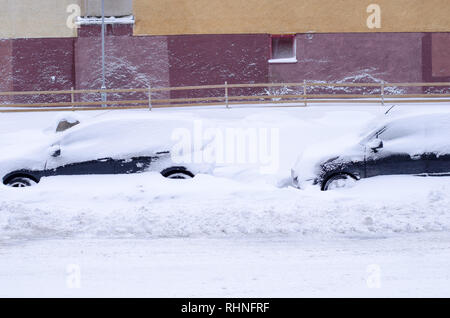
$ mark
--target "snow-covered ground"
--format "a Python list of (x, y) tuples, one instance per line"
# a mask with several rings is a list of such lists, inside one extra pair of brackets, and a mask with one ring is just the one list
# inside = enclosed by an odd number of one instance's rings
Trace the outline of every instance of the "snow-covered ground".
[[(450, 177), (430, 178), (407, 176), (378, 177), (360, 181), (353, 188), (322, 192), (315, 187), (302, 191), (289, 187), (290, 170), (300, 153), (310, 145), (337, 143), (355, 138), (365, 131), (367, 126), (383, 116), (387, 108), (379, 106), (336, 106), (300, 108), (263, 108), (168, 110), (117, 112), (112, 111), (83, 113), (85, 119), (124, 116), (129, 113), (139, 116), (165, 116), (173, 114), (174, 118), (194, 118), (218, 127), (257, 127), (278, 128), (280, 137), (278, 169), (271, 174), (261, 174), (256, 165), (221, 165), (211, 174), (201, 174), (190, 180), (168, 180), (153, 172), (131, 175), (80, 176), (44, 178), (38, 186), (22, 189), (13, 189), (0, 185), (0, 296), (251, 296), (255, 297), (298, 296), (450, 296)], [(48, 136), (59, 114), (0, 114), (0, 159), (7, 157), (8, 148), (28, 147)], [(436, 110), (440, 108), (429, 105), (396, 107), (395, 114)], [(67, 288), (67, 281), (80, 272), (81, 289)]]
[(446, 233), (407, 234), (385, 237), (351, 237), (327, 238), (320, 236), (276, 236), (264, 235), (248, 237), (219, 239), (210, 238), (142, 239), (51, 240), (23, 242), (12, 242), (0, 245), (0, 296), (57, 297), (450, 297), (450, 235)]

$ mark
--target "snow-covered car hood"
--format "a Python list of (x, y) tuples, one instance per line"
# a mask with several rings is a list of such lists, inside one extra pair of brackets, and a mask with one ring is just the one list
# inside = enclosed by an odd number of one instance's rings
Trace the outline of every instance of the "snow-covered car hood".
[(301, 153), (293, 167), (291, 172), (294, 185), (300, 188), (305, 188), (307, 185), (314, 184), (320, 173), (321, 167), (324, 163), (334, 161), (352, 161), (363, 160), (364, 156), (364, 146), (360, 142), (360, 138), (352, 138), (346, 137), (337, 140), (332, 143), (314, 145), (307, 148)]
[(24, 131), (17, 133), (3, 134), (0, 143), (0, 179), (10, 172), (23, 169), (32, 170), (40, 170), (44, 169), (47, 160), (49, 156), (50, 147), (57, 138), (56, 134), (50, 134), (39, 131)]

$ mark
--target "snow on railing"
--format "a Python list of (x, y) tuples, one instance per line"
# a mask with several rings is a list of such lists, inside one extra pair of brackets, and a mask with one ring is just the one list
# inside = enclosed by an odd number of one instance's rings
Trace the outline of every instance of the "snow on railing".
[[(111, 16), (113, 17), (105, 17), (105, 24), (133, 24), (135, 23), (135, 19), (133, 15), (128, 15), (130, 16), (117, 17)], [(100, 17), (92, 17), (88, 16), (90, 17), (78, 17), (76, 23), (78, 25), (101, 25), (102, 23), (102, 18)]]
[[(415, 93), (393, 94), (386, 88), (411, 87), (431, 88), (436, 87), (445, 87), (450, 90), (450, 83), (445, 82), (433, 83), (335, 83), (307, 82), (298, 83), (272, 83), (250, 84), (228, 84), (195, 86), (124, 89), (96, 89), (48, 91), (30, 91), (0, 92), (0, 112), (60, 111), (79, 111), (113, 109), (146, 109), (173, 107), (208, 106), (224, 106), (229, 107), (241, 105), (256, 105), (287, 106), (298, 107), (316, 103), (368, 103), (385, 105), (385, 103), (409, 103), (450, 102), (450, 93), (429, 93), (421, 94)], [(334, 88), (344, 87), (361, 88), (371, 88), (370, 93), (354, 94), (350, 93), (340, 94), (326, 92), (329, 87)], [(246, 89), (254, 90), (251, 95), (233, 94), (233, 90), (238, 93)], [(161, 98), (161, 95), (174, 95), (176, 91), (178, 95), (185, 95), (189, 97)], [(111, 98), (106, 101), (102, 101), (98, 98), (103, 92)], [(326, 93), (314, 93), (307, 92), (322, 87)], [(37, 102), (29, 98), (39, 96), (44, 102)], [(199, 91), (207, 91), (204, 96), (197, 97)], [(25, 99), (32, 102), (17, 102)], [(84, 101), (82, 96), (90, 98)], [(374, 88), (379, 93), (373, 93)], [(51, 100), (57, 98), (57, 102)]]

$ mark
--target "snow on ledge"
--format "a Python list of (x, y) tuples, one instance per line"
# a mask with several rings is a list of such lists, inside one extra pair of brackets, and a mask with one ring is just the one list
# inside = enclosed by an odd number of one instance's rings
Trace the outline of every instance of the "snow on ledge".
[(274, 64), (291, 63), (297, 63), (298, 61), (296, 57), (291, 57), (293, 58), (287, 58), (275, 59), (271, 59), (268, 61), (270, 64)]
[[(130, 16), (118, 17), (105, 17), (105, 24), (133, 24), (135, 23), (135, 19), (133, 15), (128, 15)], [(76, 23), (76, 24), (81, 25), (101, 25), (102, 23), (102, 18), (100, 17), (78, 17)]]

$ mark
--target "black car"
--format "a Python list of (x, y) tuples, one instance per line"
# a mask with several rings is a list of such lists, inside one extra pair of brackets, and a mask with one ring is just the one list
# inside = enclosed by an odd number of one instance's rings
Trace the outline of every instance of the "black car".
[[(87, 125), (82, 125), (72, 128), (68, 125), (68, 131), (56, 133), (51, 143), (45, 142), (20, 156), (12, 157), (8, 160), (0, 161), (0, 171), (3, 175), (2, 180), (5, 185), (13, 187), (26, 187), (36, 184), (44, 177), (65, 175), (128, 174), (150, 171), (158, 171), (165, 177), (173, 179), (186, 179), (194, 177), (194, 170), (185, 166), (176, 163), (172, 160), (170, 151), (157, 151), (145, 144), (140, 144), (135, 141), (133, 147), (128, 147), (135, 133), (153, 135), (155, 130), (160, 132), (164, 129), (143, 119), (134, 120), (103, 121)], [(131, 133), (127, 135), (126, 129), (131, 130)], [(106, 155), (111, 149), (111, 156)], [(139, 126), (143, 129), (135, 129)]]
[[(128, 159), (118, 159), (106, 158), (70, 164), (51, 169), (43, 170), (30, 170), (24, 169), (11, 172), (3, 177), (3, 184), (13, 187), (24, 187), (31, 186), (39, 182), (42, 177), (46, 177), (66, 175), (119, 174), (129, 174), (143, 172), (153, 169), (153, 166), (158, 166), (159, 161), (168, 159), (169, 151), (162, 153), (158, 153), (153, 156), (143, 157), (135, 157)], [(181, 166), (172, 166), (159, 171), (164, 177), (174, 179), (184, 179), (193, 178), (194, 174), (185, 167)]]
[[(450, 113), (436, 113), (435, 114), (413, 115), (401, 118), (387, 120), (364, 138), (356, 145), (347, 149), (340, 154), (333, 154), (328, 157), (314, 158), (306, 156), (299, 160), (296, 167), (292, 169), (292, 180), (295, 187), (303, 188), (308, 184), (319, 185), (323, 191), (347, 186), (359, 179), (383, 175), (450, 176)], [(309, 162), (317, 160), (309, 170), (304, 168)]]

